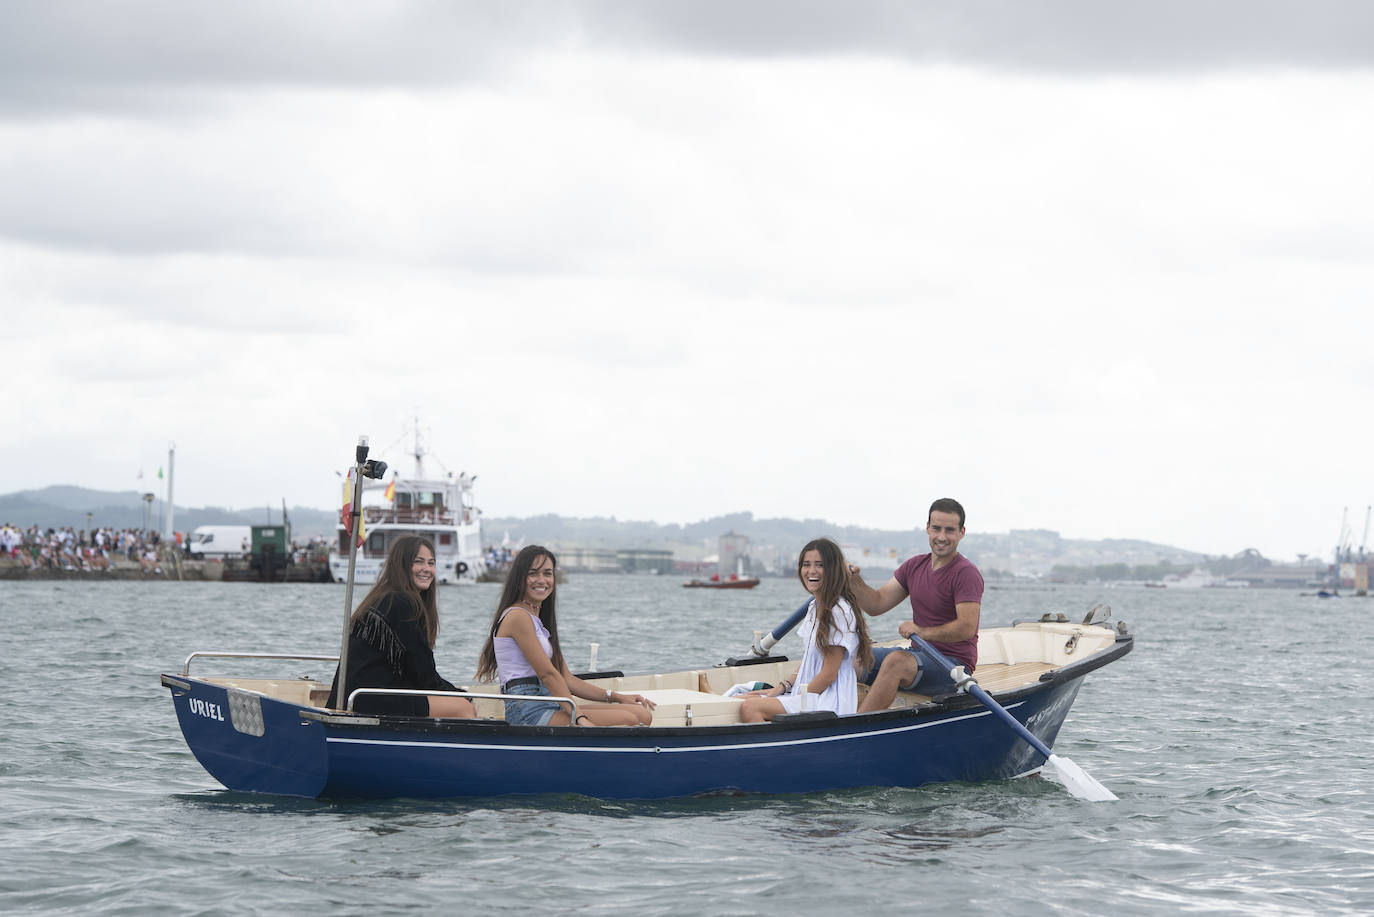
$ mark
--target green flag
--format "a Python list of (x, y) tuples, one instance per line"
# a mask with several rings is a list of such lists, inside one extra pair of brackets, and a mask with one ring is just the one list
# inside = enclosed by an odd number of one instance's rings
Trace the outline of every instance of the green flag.
[(158, 475), (158, 479), (161, 480), (164, 478), (162, 466), (159, 467)]

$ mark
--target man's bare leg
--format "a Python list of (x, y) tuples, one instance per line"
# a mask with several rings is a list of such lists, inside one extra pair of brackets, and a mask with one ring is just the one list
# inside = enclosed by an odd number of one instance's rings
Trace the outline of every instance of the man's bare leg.
[(894, 700), (899, 687), (913, 685), (919, 673), (919, 663), (913, 653), (903, 652), (892, 652), (884, 661), (858, 712), (865, 713), (886, 709)]

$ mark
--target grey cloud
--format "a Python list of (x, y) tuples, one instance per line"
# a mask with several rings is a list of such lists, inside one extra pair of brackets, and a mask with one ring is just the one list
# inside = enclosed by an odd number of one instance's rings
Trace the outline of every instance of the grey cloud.
[(14, 113), (134, 104), (139, 93), (165, 87), (259, 85), (426, 88), (486, 79), (523, 56), (566, 47), (615, 48), (638, 53), (675, 52), (739, 57), (871, 55), (993, 68), (1064, 72), (1170, 71), (1243, 67), (1364, 68), (1374, 63), (1374, 5), (1360, 0), (1040, 0), (848, 0), (840, 2), (813, 0), (605, 0), (480, 3), (436, 2), (347, 3), (327, 2), (192, 4), (171, 0), (53, 0), (9, 5), (0, 39), (0, 105)]
[(743, 3), (709, 0), (699, 3), (587, 4), (591, 11), (617, 10), (618, 15), (597, 20), (624, 40), (742, 56), (781, 55), (870, 54), (915, 60), (940, 61), (1001, 69), (1126, 72), (1289, 66), (1304, 68), (1367, 67), (1374, 63), (1374, 5), (1358, 0), (1050, 0), (925, 0), (861, 0), (853, 3), (783, 0)]
[(110, 3), (87, 0), (55, 0), (8, 6), (0, 36), (0, 106), (12, 113), (42, 114), (51, 109), (139, 108), (149, 103), (145, 95), (173, 87), (211, 89), (282, 86), (328, 88), (447, 86), (485, 77), (502, 66), (519, 47), (546, 46), (566, 30), (565, 16), (524, 14), (503, 4), (280, 2), (251, 1), (220, 5), (185, 3), (174, 0), (130, 0)]

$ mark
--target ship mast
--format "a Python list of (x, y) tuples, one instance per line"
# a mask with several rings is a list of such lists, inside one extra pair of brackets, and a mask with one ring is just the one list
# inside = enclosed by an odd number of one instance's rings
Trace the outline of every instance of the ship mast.
[(412, 453), (414, 461), (414, 477), (417, 481), (425, 479), (423, 463), (423, 458), (425, 451), (422, 446), (420, 436), (419, 418), (418, 414), (414, 419), (413, 433), (414, 437), (414, 443)]

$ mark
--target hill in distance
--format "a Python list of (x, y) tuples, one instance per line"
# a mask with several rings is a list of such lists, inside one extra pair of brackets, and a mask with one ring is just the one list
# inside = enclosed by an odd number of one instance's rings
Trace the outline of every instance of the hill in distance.
[[(755, 518), (751, 512), (739, 512), (683, 525), (619, 520), (613, 517), (575, 518), (549, 514), (525, 518), (483, 516), (483, 533), (486, 544), (500, 544), (508, 536), (512, 542), (613, 549), (647, 548), (673, 550), (675, 557), (694, 560), (715, 553), (716, 540), (728, 531), (749, 537), (752, 547), (775, 554), (784, 568), (808, 540), (823, 535), (844, 544), (869, 549), (877, 556), (904, 558), (929, 550), (924, 529), (886, 530), (839, 525), (818, 519)], [(1014, 530), (1008, 533), (969, 533), (960, 549), (984, 570), (1034, 575), (1047, 573), (1057, 565), (1087, 567), (1106, 564), (1187, 566), (1207, 562), (1206, 554), (1133, 539), (1082, 540), (1065, 538), (1050, 530)], [(46, 528), (73, 527), (160, 528), (163, 511), (161, 499), (148, 506), (137, 491), (109, 492), (71, 486), (54, 486), (0, 495), (0, 523)], [(203, 524), (281, 524), (282, 507), (245, 509), (175, 506), (175, 528), (188, 532)], [(338, 510), (290, 506), (286, 511), (296, 541), (317, 535), (333, 538)]]
[[(0, 523), (9, 523), (22, 528), (37, 524), (41, 529), (70, 527), (79, 531), (89, 527), (121, 529), (162, 528), (164, 501), (159, 498), (147, 505), (138, 491), (110, 492), (72, 486), (58, 485), (35, 490), (22, 491), (0, 496)], [(281, 524), (283, 508), (266, 506), (249, 510), (234, 510), (216, 507), (189, 508), (177, 505), (174, 510), (174, 524), (177, 530), (189, 532), (201, 525)], [(307, 538), (315, 534), (332, 535), (339, 511), (296, 507), (286, 510), (296, 538)]]

